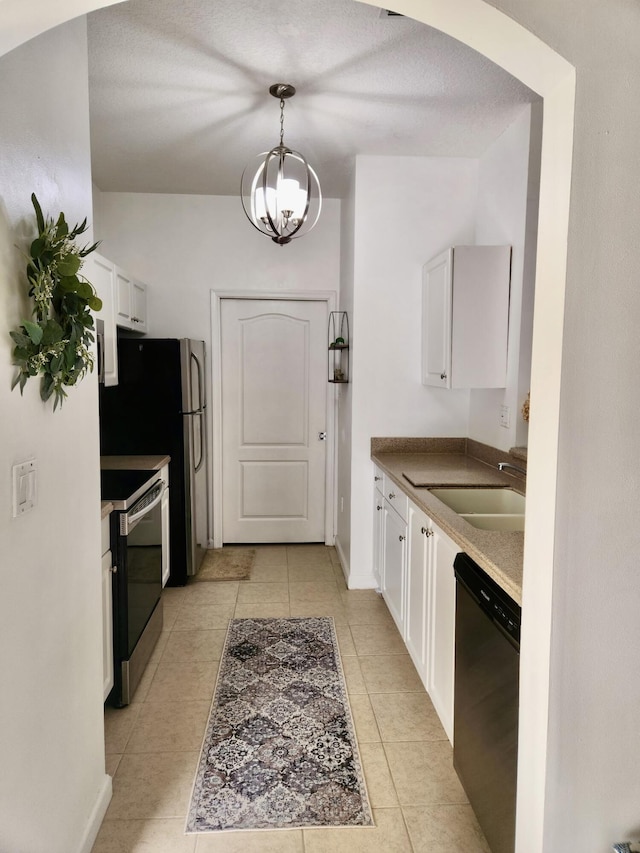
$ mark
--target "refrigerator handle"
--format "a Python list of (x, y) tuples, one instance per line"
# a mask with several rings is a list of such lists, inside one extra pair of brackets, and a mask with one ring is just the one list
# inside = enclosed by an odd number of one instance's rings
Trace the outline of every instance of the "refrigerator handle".
[(195, 407), (192, 403), (192, 408), (198, 411), (201, 410), (205, 407), (204, 386), (202, 367), (196, 355), (191, 351), (191, 359), (195, 362), (197, 374), (198, 387), (199, 399)]
[[(191, 417), (199, 416), (200, 420), (200, 427), (199, 434), (200, 438), (199, 457), (198, 462), (194, 466), (194, 473), (198, 473), (203, 464), (204, 458), (204, 426), (202, 420), (203, 412), (199, 411)], [(193, 429), (193, 419), (192, 421), (192, 431)]]

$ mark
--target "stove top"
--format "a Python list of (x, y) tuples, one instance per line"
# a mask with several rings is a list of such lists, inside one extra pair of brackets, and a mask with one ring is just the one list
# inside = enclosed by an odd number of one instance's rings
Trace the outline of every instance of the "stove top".
[(126, 470), (101, 470), (101, 499), (111, 501), (116, 509), (125, 510), (159, 479), (158, 471)]

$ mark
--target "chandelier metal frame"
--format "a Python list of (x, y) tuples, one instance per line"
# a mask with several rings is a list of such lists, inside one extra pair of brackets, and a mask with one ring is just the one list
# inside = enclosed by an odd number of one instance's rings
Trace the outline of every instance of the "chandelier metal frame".
[(293, 239), (308, 233), (318, 221), (322, 204), (322, 197), (319, 180), (315, 172), (301, 153), (284, 145), (284, 111), (285, 101), (293, 96), (297, 90), (291, 84), (275, 83), (269, 87), (269, 93), (280, 101), (280, 142), (269, 151), (258, 155), (259, 162), (256, 170), (255, 162), (245, 168), (241, 181), (241, 196), (244, 212), (251, 223), (259, 232), (268, 236), (278, 245), (285, 245)]

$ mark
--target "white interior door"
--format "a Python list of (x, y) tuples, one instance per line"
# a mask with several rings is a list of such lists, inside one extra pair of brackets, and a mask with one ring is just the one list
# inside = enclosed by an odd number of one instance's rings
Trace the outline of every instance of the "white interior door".
[(323, 542), (325, 538), (326, 441), (320, 437), (327, 430), (326, 417), (327, 386), (326, 367), (327, 343), (326, 339), (327, 307), (324, 301), (222, 299), (221, 307), (223, 542)]

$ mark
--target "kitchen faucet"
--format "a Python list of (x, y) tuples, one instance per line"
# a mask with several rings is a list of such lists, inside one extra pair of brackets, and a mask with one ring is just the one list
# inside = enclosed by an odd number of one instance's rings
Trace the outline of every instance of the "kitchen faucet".
[(508, 462), (500, 462), (497, 464), (498, 470), (502, 471), (507, 468), (512, 469), (526, 476), (526, 469)]

